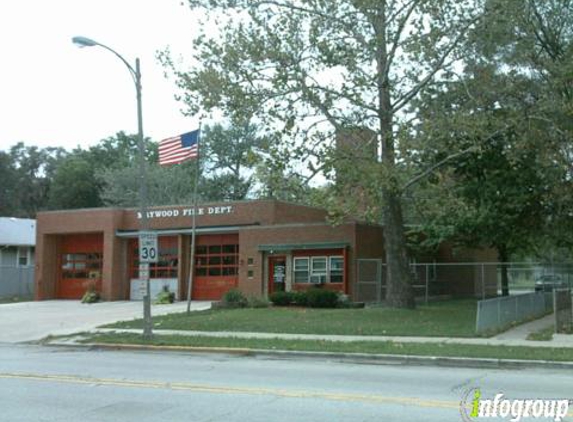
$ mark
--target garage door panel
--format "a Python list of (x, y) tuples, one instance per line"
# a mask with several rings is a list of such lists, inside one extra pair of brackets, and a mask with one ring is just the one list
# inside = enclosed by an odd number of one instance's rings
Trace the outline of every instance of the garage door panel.
[(195, 280), (193, 288), (192, 298), (196, 300), (220, 300), (227, 291), (238, 286), (238, 277), (227, 277), (223, 278), (219, 277), (215, 278), (209, 277), (199, 277)]
[(57, 297), (63, 299), (81, 299), (86, 291), (92, 286), (101, 293), (102, 281), (103, 249), (103, 234), (81, 234), (62, 236), (59, 260), (59, 268)]

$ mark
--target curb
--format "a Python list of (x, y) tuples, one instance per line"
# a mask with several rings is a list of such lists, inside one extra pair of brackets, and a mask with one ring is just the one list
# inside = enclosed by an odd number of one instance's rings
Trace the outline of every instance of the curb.
[(166, 346), (150, 345), (124, 344), (90, 343), (82, 344), (66, 342), (52, 342), (45, 344), (50, 346), (87, 348), (91, 350), (137, 351), (198, 353), (204, 353), (223, 354), (241, 356), (257, 356), (278, 359), (328, 359), (341, 362), (352, 363), (382, 365), (409, 365), (499, 369), (524, 369), (528, 368), (573, 370), (573, 362), (564, 362), (537, 360), (498, 359), (486, 358), (474, 358), (430, 356), (382, 354), (321, 352), (276, 350), (241, 348), (215, 347)]

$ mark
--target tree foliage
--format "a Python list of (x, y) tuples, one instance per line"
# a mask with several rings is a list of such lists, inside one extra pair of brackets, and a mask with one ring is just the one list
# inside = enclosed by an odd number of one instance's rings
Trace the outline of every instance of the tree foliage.
[(0, 152), (0, 173), (2, 180), (0, 211), (1, 215), (20, 217), (34, 218), (37, 211), (46, 209), (48, 205), (48, 200), (50, 185), (57, 165), (65, 157), (66, 153), (62, 148), (47, 148), (43, 149), (33, 146), (28, 146), (20, 142), (10, 148), (9, 152)]
[(202, 134), (202, 142), (200, 148), (200, 159), (203, 163), (201, 193), (204, 198), (212, 200), (241, 200), (246, 199), (248, 195), (253, 189), (256, 181), (254, 169), (260, 162), (269, 149), (269, 138), (261, 134), (259, 129), (255, 124), (246, 123), (224, 126), (220, 123), (205, 127)]
[(234, 119), (255, 116), (265, 127), (280, 128), (284, 135), (283, 142), (295, 158), (305, 159), (310, 173), (318, 173), (325, 162), (336, 133), (351, 127), (368, 128), (375, 133), (381, 160), (368, 171), (374, 179), (372, 198), (380, 198), (373, 216), (376, 221), (383, 221), (386, 227), (385, 246), (388, 269), (387, 301), (393, 306), (414, 307), (407, 259), (402, 217), (401, 191), (405, 176), (398, 165), (399, 136), (405, 123), (401, 115), (413, 100), (438, 78), (447, 79), (452, 65), (459, 57), (458, 45), (481, 14), (474, 1), (426, 0), (387, 1), (383, 0), (291, 0), (248, 1), (189, 0), (190, 6), (216, 17), (220, 23), (221, 37), (215, 38), (203, 34), (196, 42), (197, 59), (202, 65), (190, 72), (178, 71), (168, 55), (162, 57), (174, 70), (190, 113), (197, 112), (199, 108), (221, 109)]
[(89, 161), (77, 154), (73, 154), (65, 159), (58, 165), (50, 185), (48, 205), (49, 209), (69, 209), (98, 207), (102, 205), (99, 192), (99, 185), (96, 180), (93, 162)]
[[(430, 241), (438, 242), (446, 237), (466, 245), (495, 247), (501, 262), (507, 262), (514, 256), (535, 253), (539, 245), (548, 246), (549, 237), (555, 246), (563, 242), (561, 234), (570, 227), (571, 183), (571, 86), (563, 71), (571, 65), (573, 10), (569, 1), (544, 1), (528, 0), (511, 2), (488, 1), (484, 19), (464, 45), (470, 53), (460, 78), (427, 91), (416, 103), (421, 118), (412, 142), (421, 153), (411, 159), (411, 166), (422, 170), (428, 163), (448, 163), (429, 172), (420, 172), (428, 180), (412, 192)], [(502, 285), (504, 294), (508, 294), (507, 269), (502, 267)]]

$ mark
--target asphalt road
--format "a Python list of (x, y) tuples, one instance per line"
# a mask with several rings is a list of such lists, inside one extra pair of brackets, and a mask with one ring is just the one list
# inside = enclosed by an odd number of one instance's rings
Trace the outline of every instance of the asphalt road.
[[(466, 391), (473, 387), (481, 388), (483, 396), (492, 396), (500, 392), (511, 398), (573, 398), (573, 373), (556, 370), (505, 370), (357, 364), (311, 359), (285, 360), (257, 357), (163, 352), (97, 351), (80, 348), (47, 347), (31, 345), (0, 344), (0, 421), (15, 422), (120, 421), (124, 422), (197, 421), (292, 421), (461, 421), (460, 402)], [(563, 420), (573, 420), (570, 415)]]

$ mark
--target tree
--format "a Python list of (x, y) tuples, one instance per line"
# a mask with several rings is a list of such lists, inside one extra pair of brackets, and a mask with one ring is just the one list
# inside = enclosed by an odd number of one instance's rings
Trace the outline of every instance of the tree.
[(63, 148), (49, 148), (41, 149), (35, 146), (26, 146), (21, 142), (11, 147), (9, 153), (14, 171), (15, 184), (12, 197), (10, 199), (15, 217), (22, 217), (35, 218), (37, 212), (47, 208), (48, 198), (51, 181), (58, 164), (67, 154)]
[[(424, 189), (414, 193), (424, 218), (426, 231), (435, 242), (450, 236), (466, 245), (495, 247), (498, 252), (498, 258), (503, 264), (517, 254), (532, 253), (537, 245), (547, 245), (547, 235), (551, 236), (554, 242), (571, 222), (567, 204), (571, 204), (571, 121), (567, 117), (571, 103), (571, 90), (562, 72), (571, 64), (573, 12), (570, 1), (547, 1), (525, 0), (513, 2), (488, 1), (484, 19), (465, 45), (469, 51), (461, 79), (430, 89), (416, 103), (421, 121), (416, 130), (419, 154), (412, 164), (419, 169), (430, 168), (431, 172), (420, 171), (420, 175), (428, 178)], [(502, 294), (509, 294), (507, 268), (502, 264)]]
[[(137, 135), (129, 135), (119, 131), (115, 136), (109, 137), (102, 140), (97, 144), (86, 149), (76, 148), (57, 167), (50, 186), (48, 206), (52, 209), (66, 209), (99, 207), (104, 204), (103, 196), (107, 194), (105, 204), (128, 202), (132, 206), (131, 200), (125, 200), (125, 194), (129, 197), (129, 193), (114, 190), (113, 195), (119, 195), (117, 201), (109, 197), (112, 193), (103, 191), (101, 173), (110, 174), (114, 177), (129, 177), (134, 180), (119, 180), (113, 181), (106, 179), (116, 187), (126, 184), (129, 186), (133, 184), (137, 185), (139, 179), (138, 175), (127, 169), (137, 170), (139, 163), (139, 155)], [(145, 144), (146, 160), (153, 162), (157, 162), (157, 145), (148, 139), (144, 140)]]
[[(94, 163), (95, 169), (112, 168), (122, 168), (139, 164), (138, 134), (130, 134), (120, 131), (113, 136), (103, 139), (97, 144), (85, 150), (86, 158)], [(153, 142), (148, 138), (144, 138), (145, 159), (150, 163), (156, 163), (158, 159), (158, 152), (157, 143)]]
[(95, 174), (94, 163), (86, 160), (81, 156), (87, 154), (77, 153), (66, 158), (58, 166), (50, 185), (48, 205), (49, 209), (70, 209), (99, 207), (102, 205), (100, 197), (100, 187), (96, 180)]
[(202, 142), (200, 149), (201, 159), (203, 163), (203, 173), (202, 196), (207, 199), (216, 200), (241, 200), (246, 198), (254, 183), (254, 169), (261, 160), (263, 154), (268, 150), (269, 138), (260, 135), (258, 127), (250, 122), (249, 123), (235, 124), (225, 127), (219, 123), (203, 129)]
[[(405, 122), (401, 114), (410, 103), (438, 77), (447, 79), (451, 65), (458, 59), (458, 45), (468, 31), (476, 22), (480, 14), (473, 1), (437, 0), (332, 0), (327, 2), (318, 0), (259, 0), (189, 0), (190, 7), (219, 16), (230, 11), (238, 12), (233, 19), (222, 19), (221, 34), (216, 39), (201, 35), (194, 44), (201, 67), (189, 72), (174, 71), (191, 114), (201, 107), (208, 109), (220, 108), (234, 118), (255, 116), (268, 128), (281, 128), (286, 138), (298, 140), (291, 149), (297, 155), (314, 154), (318, 170), (325, 154), (324, 143), (332, 140), (336, 131), (351, 127), (366, 127), (374, 132), (381, 152), (379, 163), (368, 170), (376, 176), (374, 196), (382, 198), (376, 220), (385, 224), (385, 245), (388, 274), (387, 303), (397, 307), (415, 307), (407, 259), (402, 216), (401, 192), (404, 182), (399, 165), (399, 135), (403, 130)], [(164, 64), (174, 66), (168, 54), (163, 54)]]
[[(547, 220), (548, 224), (545, 230), (546, 239), (537, 243), (547, 245), (551, 243), (556, 247), (573, 245), (567, 234), (572, 227), (570, 210), (573, 205), (573, 88), (571, 76), (573, 72), (573, 0), (520, 0), (510, 3), (510, 7), (499, 8), (503, 12), (497, 15), (488, 15), (489, 26), (495, 30), (494, 36), (498, 39), (498, 43), (488, 42), (489, 49), (485, 49), (484, 60), (493, 61), (504, 64), (505, 72), (514, 77), (526, 78), (534, 88), (524, 104), (525, 108), (523, 126), (528, 128), (529, 134), (535, 134), (551, 158), (551, 163), (554, 171), (560, 174), (552, 179)], [(491, 0), (492, 7), (502, 2)]]
[(16, 205), (13, 200), (16, 195), (16, 170), (10, 155), (0, 150), (0, 180), (2, 181), (0, 184), (0, 216), (12, 216), (16, 215)]
[[(161, 167), (157, 165), (150, 165), (147, 169), (148, 191), (147, 203), (150, 206), (188, 204), (193, 202), (193, 183), (195, 179), (195, 162), (187, 162), (180, 165), (167, 167)], [(139, 205), (139, 168), (137, 163), (127, 167), (104, 169), (98, 173), (98, 178), (102, 184), (101, 198), (105, 206), (135, 207)]]

